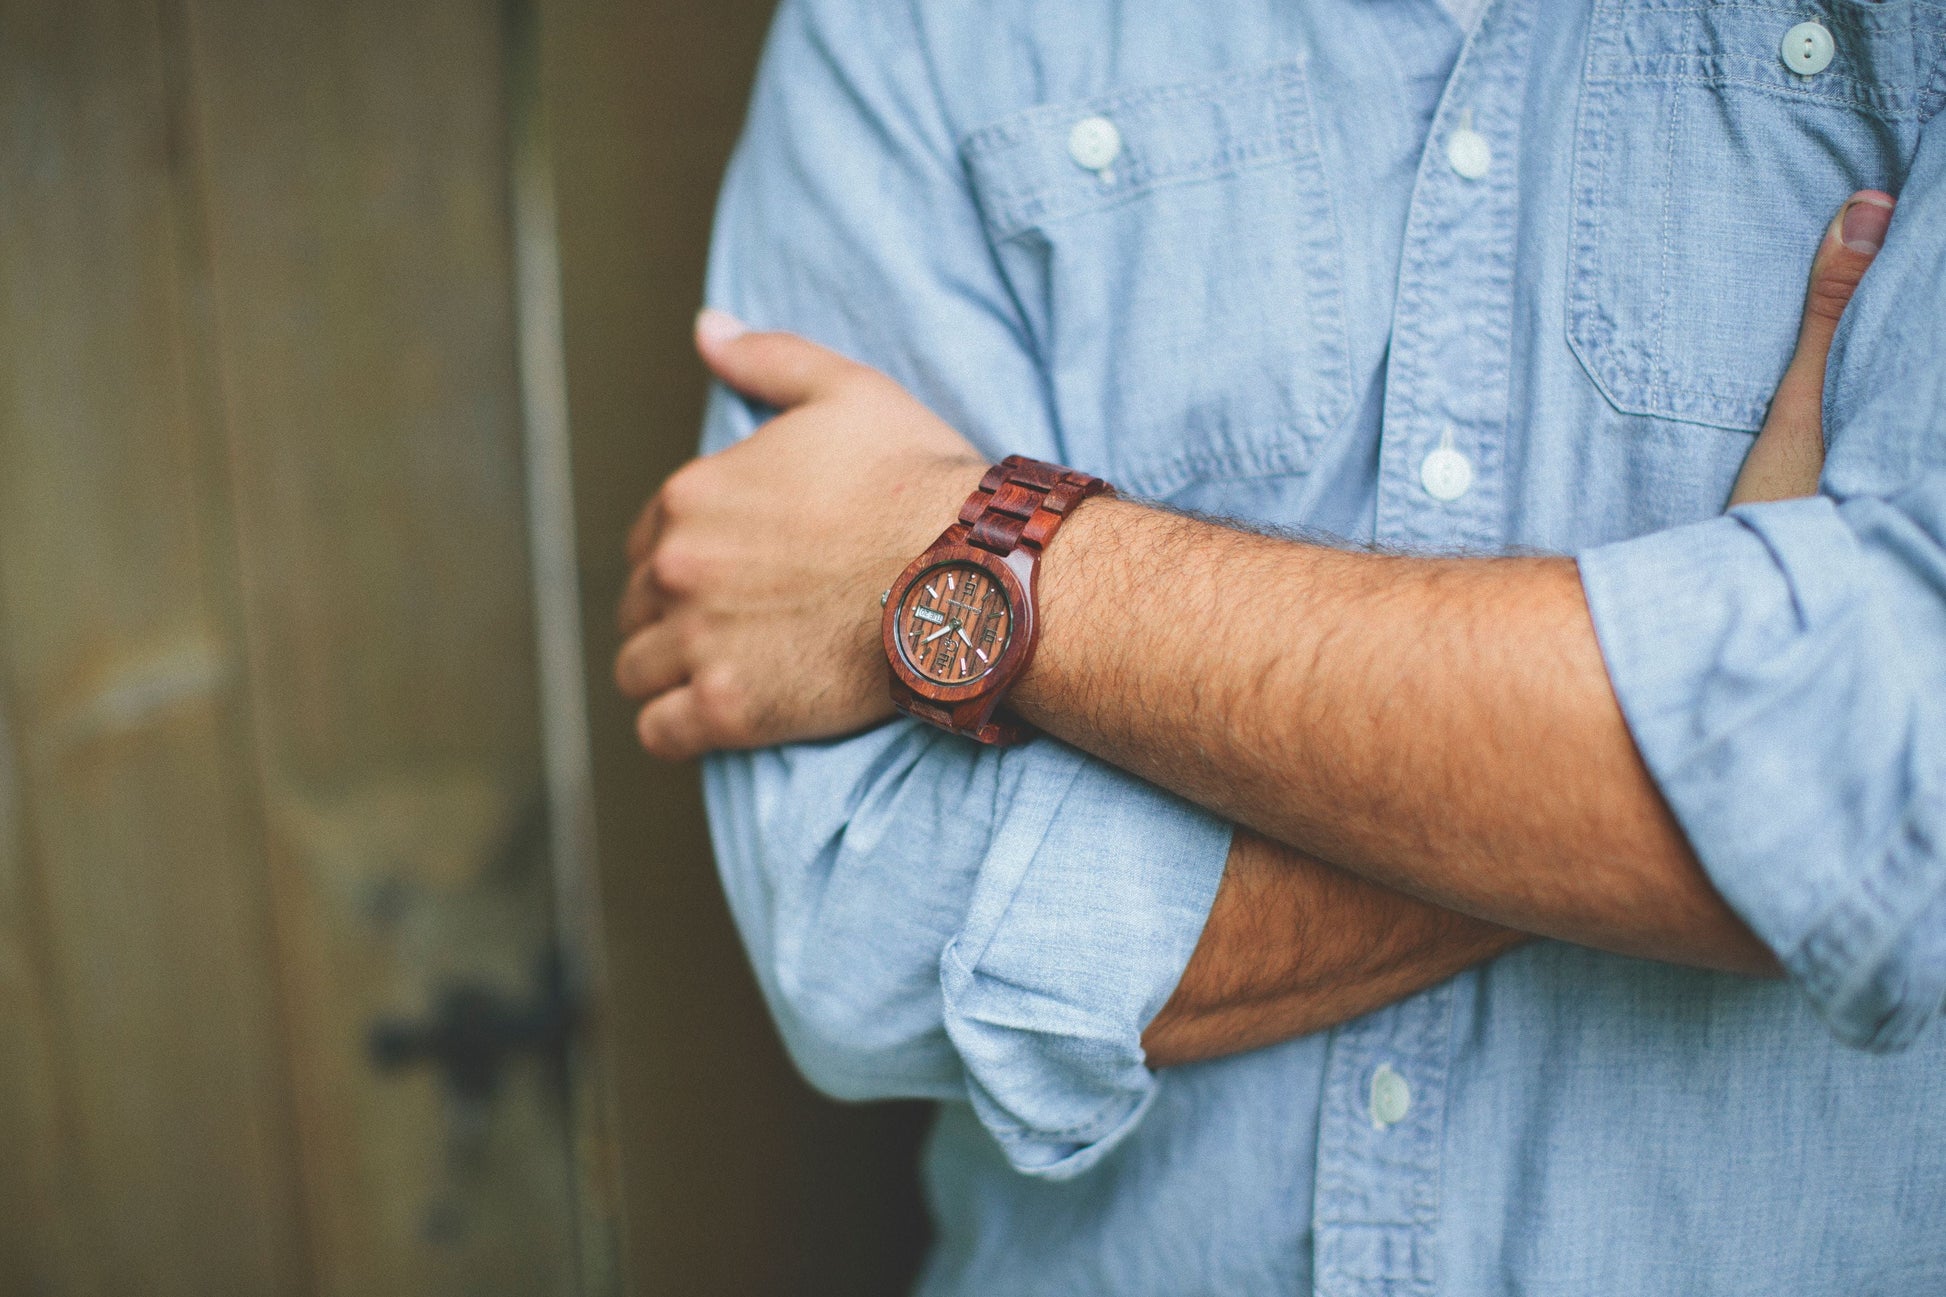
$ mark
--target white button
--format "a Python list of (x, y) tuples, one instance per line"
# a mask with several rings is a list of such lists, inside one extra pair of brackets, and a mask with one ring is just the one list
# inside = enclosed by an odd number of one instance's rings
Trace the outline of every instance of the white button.
[(1405, 1118), (1409, 1111), (1411, 1096), (1409, 1087), (1403, 1077), (1388, 1064), (1381, 1064), (1376, 1070), (1371, 1081), (1369, 1101), (1370, 1114), (1375, 1127), (1381, 1129), (1394, 1125)]
[(1463, 126), (1451, 135), (1447, 149), (1447, 158), (1454, 171), (1464, 178), (1470, 180), (1481, 180), (1490, 172), (1492, 161), (1492, 148), (1485, 135)]
[(1112, 121), (1104, 117), (1094, 116), (1075, 122), (1068, 139), (1068, 150), (1074, 162), (1085, 169), (1098, 172), (1109, 168), (1119, 156), (1122, 149), (1122, 141), (1119, 131)]
[(1835, 50), (1833, 37), (1825, 27), (1813, 20), (1795, 25), (1785, 36), (1781, 51), (1784, 62), (1793, 71), (1804, 76), (1814, 76), (1824, 71), (1832, 62)]
[(1428, 454), (1422, 464), (1421, 475), (1422, 484), (1427, 493), (1436, 499), (1446, 502), (1454, 501), (1465, 495), (1472, 485), (1474, 473), (1470, 461), (1465, 455), (1449, 446), (1443, 445)]

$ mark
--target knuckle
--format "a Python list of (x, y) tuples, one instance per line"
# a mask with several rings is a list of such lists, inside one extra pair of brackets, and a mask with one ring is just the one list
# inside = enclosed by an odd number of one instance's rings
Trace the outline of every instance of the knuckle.
[(698, 718), (707, 732), (721, 740), (736, 741), (746, 736), (748, 712), (748, 694), (739, 675), (733, 669), (718, 666), (700, 673), (692, 682)]
[(658, 496), (663, 517), (671, 520), (692, 516), (708, 503), (713, 491), (711, 479), (713, 475), (706, 460), (694, 460), (675, 471), (665, 482)]
[(636, 727), (638, 739), (644, 750), (659, 760), (678, 761), (686, 759), (693, 754), (685, 742), (667, 707), (650, 705), (639, 714)]
[(650, 580), (655, 587), (667, 592), (677, 594), (689, 593), (695, 589), (699, 578), (697, 557), (691, 546), (677, 539), (666, 539), (650, 556), (648, 567)]

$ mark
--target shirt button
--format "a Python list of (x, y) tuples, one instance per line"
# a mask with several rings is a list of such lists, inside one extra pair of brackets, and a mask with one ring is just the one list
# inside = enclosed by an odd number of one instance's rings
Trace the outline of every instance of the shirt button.
[(1409, 1111), (1411, 1098), (1410, 1089), (1403, 1077), (1388, 1064), (1381, 1064), (1373, 1075), (1370, 1087), (1369, 1106), (1370, 1114), (1375, 1127), (1381, 1129), (1394, 1125), (1405, 1118)]
[(1068, 138), (1068, 150), (1074, 162), (1086, 170), (1100, 172), (1111, 166), (1119, 156), (1122, 149), (1122, 139), (1118, 129), (1108, 118), (1092, 115), (1075, 123)]
[(1484, 135), (1468, 127), (1461, 127), (1450, 136), (1447, 148), (1447, 158), (1453, 170), (1465, 179), (1478, 181), (1491, 171), (1492, 151), (1490, 143)]
[(1443, 502), (1457, 501), (1468, 492), (1473, 482), (1474, 472), (1470, 460), (1462, 453), (1448, 445), (1443, 445), (1428, 454), (1422, 463), (1421, 482), (1426, 492), (1434, 498)]
[(1833, 61), (1835, 46), (1831, 33), (1822, 25), (1814, 21), (1807, 21), (1794, 26), (1785, 36), (1781, 51), (1784, 62), (1793, 71), (1804, 76), (1814, 76), (1824, 71)]

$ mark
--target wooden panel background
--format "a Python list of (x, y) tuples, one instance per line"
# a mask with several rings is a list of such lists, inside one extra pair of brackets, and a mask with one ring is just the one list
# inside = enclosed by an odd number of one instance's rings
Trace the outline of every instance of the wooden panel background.
[(626, 526), (656, 483), (694, 451), (707, 379), (689, 346), (716, 188), (741, 124), (772, 0), (551, 0), (540, 9), (560, 221), (568, 372), (588, 661), (606, 934), (615, 1004), (613, 1049), (630, 1274), (641, 1293), (875, 1297), (908, 1291), (928, 1236), (914, 1164), (929, 1112), (924, 1105), (837, 1106), (811, 1093), (784, 1059), (733, 930), (711, 864), (693, 767), (655, 764), (633, 745), (629, 713), (607, 689)]
[[(555, 926), (545, 826), (535, 820), (543, 778), (510, 194), (510, 65), (522, 7), (497, 0), (0, 0), (0, 588), (0, 1292), (10, 1297), (597, 1293), (611, 1290), (600, 1241), (612, 1202), (570, 1137), (577, 1110), (550, 1067), (522, 1061), (488, 1113), (455, 1108), (431, 1073), (375, 1074), (365, 1047), (375, 1019), (417, 1015), (458, 978), (518, 995)], [(756, 994), (712, 873), (693, 768), (655, 766), (633, 748), (626, 711), (606, 688), (621, 534), (641, 499), (692, 448), (705, 385), (687, 345), (715, 188), (741, 118), (770, 0), (552, 0), (541, 7), (541, 68), (561, 223), (561, 281), (600, 864), (615, 994), (598, 1021), (611, 1048), (631, 1287), (642, 1294), (895, 1294), (910, 1284), (925, 1238), (912, 1159), (927, 1113), (915, 1105), (846, 1109), (814, 1097), (790, 1071)]]
[(365, 1049), (375, 1018), (419, 1014), (455, 978), (521, 994), (551, 933), (549, 861), (532, 825), (541, 781), (508, 230), (507, 10), (491, 0), (314, 4), (285, 0), (0, 0), (0, 589), (0, 1292), (34, 1294), (519, 1294), (580, 1291), (566, 1105), (553, 1069), (523, 1061), (488, 1114), (455, 1109), (432, 1074), (376, 1075)]

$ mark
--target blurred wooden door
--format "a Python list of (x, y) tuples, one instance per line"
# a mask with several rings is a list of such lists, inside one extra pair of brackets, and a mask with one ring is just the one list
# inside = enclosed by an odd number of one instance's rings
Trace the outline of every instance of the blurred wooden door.
[(701, 302), (704, 260), (716, 190), (743, 119), (758, 54), (776, 0), (549, 0), (541, 6), (543, 70), (560, 229), (568, 404), (572, 413), (575, 511), (580, 550), (602, 888), (614, 1005), (615, 1116), (631, 1287), (649, 1297), (888, 1297), (908, 1291), (928, 1239), (916, 1161), (930, 1109), (921, 1104), (837, 1105), (810, 1092), (785, 1059), (734, 932), (711, 861), (694, 767), (656, 764), (635, 748), (629, 712), (606, 685), (614, 648), (613, 599), (623, 581), (622, 536), (656, 483), (694, 452), (708, 378), (689, 347), (690, 321)]
[(0, 0), (0, 1293), (346, 1295), (608, 1293), (617, 1285), (598, 1084), (565, 1032), (586, 1023), (593, 922), (564, 850), (584, 809), (569, 804), (541, 702), (551, 650), (534, 564), (547, 558), (535, 444), (517, 223), (521, 10), (495, 0)]
[[(607, 1294), (623, 1287), (654, 1297), (887, 1297), (907, 1287), (926, 1239), (914, 1165), (923, 1107), (844, 1108), (818, 1099), (790, 1072), (757, 996), (712, 872), (693, 769), (649, 763), (606, 683), (622, 529), (657, 480), (691, 451), (705, 385), (687, 346), (715, 186), (738, 126), (771, 0), (546, 0), (454, 0), (0, 0), (0, 1293), (9, 1296)], [(548, 999), (548, 968), (565, 968), (569, 996)]]

